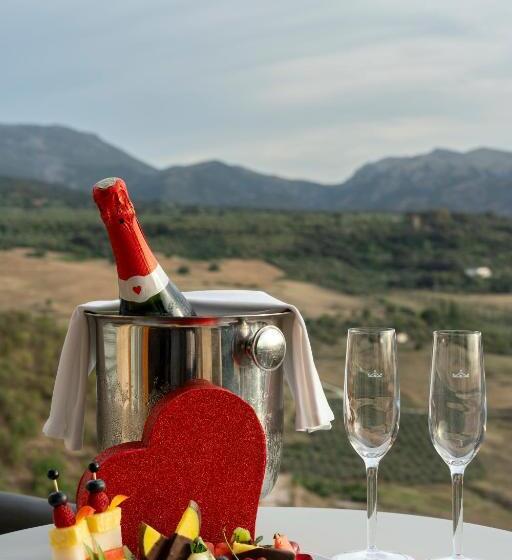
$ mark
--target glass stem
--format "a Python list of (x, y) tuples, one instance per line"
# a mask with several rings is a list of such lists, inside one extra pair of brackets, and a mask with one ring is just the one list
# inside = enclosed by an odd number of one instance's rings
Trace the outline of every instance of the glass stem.
[(377, 515), (377, 487), (378, 463), (373, 464), (366, 464), (367, 482), (367, 548), (368, 552), (373, 552), (377, 550), (376, 543)]
[(462, 552), (463, 530), (463, 482), (464, 470), (451, 470), (452, 480), (452, 512), (453, 534), (453, 559), (463, 558)]

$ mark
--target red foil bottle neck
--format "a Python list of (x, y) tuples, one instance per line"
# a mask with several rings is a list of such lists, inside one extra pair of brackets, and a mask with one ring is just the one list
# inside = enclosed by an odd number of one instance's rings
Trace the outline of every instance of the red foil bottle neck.
[(121, 280), (126, 280), (134, 276), (147, 276), (157, 267), (158, 263), (143, 234), (138, 221), (124, 181), (119, 178), (109, 178), (101, 181), (93, 187), (93, 197), (100, 211), (101, 216), (108, 232), (117, 266), (118, 275)]

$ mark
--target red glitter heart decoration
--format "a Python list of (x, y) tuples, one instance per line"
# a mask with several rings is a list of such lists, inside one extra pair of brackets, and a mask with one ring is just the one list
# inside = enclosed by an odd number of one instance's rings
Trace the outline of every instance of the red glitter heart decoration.
[[(204, 381), (196, 381), (163, 397), (153, 409), (146, 422), (142, 441), (127, 443), (112, 447), (99, 454), (96, 458), (100, 465), (99, 477), (105, 481), (109, 498), (121, 493), (130, 497), (122, 505), (122, 522), (123, 542), (134, 552), (138, 547), (138, 530), (141, 522), (147, 523), (166, 536), (172, 535), (181, 516), (190, 499), (199, 503), (202, 515), (201, 535), (205, 540), (216, 543), (224, 540), (223, 529), (229, 535), (236, 526), (246, 527), (254, 534), (257, 510), (265, 472), (266, 456), (265, 433), (252, 407), (233, 393)], [(80, 481), (77, 493), (78, 508), (87, 503), (86, 483), (92, 476), (87, 470)]]
[(141, 293), (142, 287), (140, 285), (132, 287), (132, 289), (138, 296)]

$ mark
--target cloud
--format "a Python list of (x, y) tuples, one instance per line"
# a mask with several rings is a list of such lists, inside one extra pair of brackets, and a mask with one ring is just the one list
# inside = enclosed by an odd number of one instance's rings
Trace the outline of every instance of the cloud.
[(282, 0), (276, 3), (267, 2), (159, 0), (143, 3), (135, 0), (77, 3), (60, 0), (49, 2), (4, 0), (0, 8), (0, 62), (3, 82), (0, 122), (58, 122), (93, 132), (160, 166), (214, 157), (271, 172), (333, 182), (343, 179), (368, 158), (423, 151), (441, 145), (458, 149), (483, 144), (512, 148), (509, 125), (512, 115), (512, 43), (509, 38), (512, 5), (504, 0), (454, 0), (443, 5), (412, 0), (359, 0), (356, 4), (322, 0)]

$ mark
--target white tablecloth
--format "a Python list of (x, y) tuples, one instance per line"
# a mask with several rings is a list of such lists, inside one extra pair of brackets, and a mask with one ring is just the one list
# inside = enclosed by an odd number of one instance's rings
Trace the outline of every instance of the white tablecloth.
[[(264, 542), (270, 542), (274, 532), (286, 533), (291, 539), (299, 541), (303, 551), (314, 552), (327, 557), (339, 552), (363, 548), (365, 537), (365, 512), (357, 511), (308, 508), (277, 508), (261, 507), (258, 518), (257, 533), (264, 535)], [(378, 523), (378, 544), (380, 548), (408, 553), (418, 560), (425, 560), (442, 556), (449, 556), (451, 552), (451, 521), (408, 515), (380, 513)], [(512, 532), (505, 531), (466, 523), (464, 530), (464, 553), (474, 560), (504, 560), (512, 558)], [(48, 527), (41, 527), (0, 536), (0, 560), (50, 560), (50, 552), (47, 542)]]

